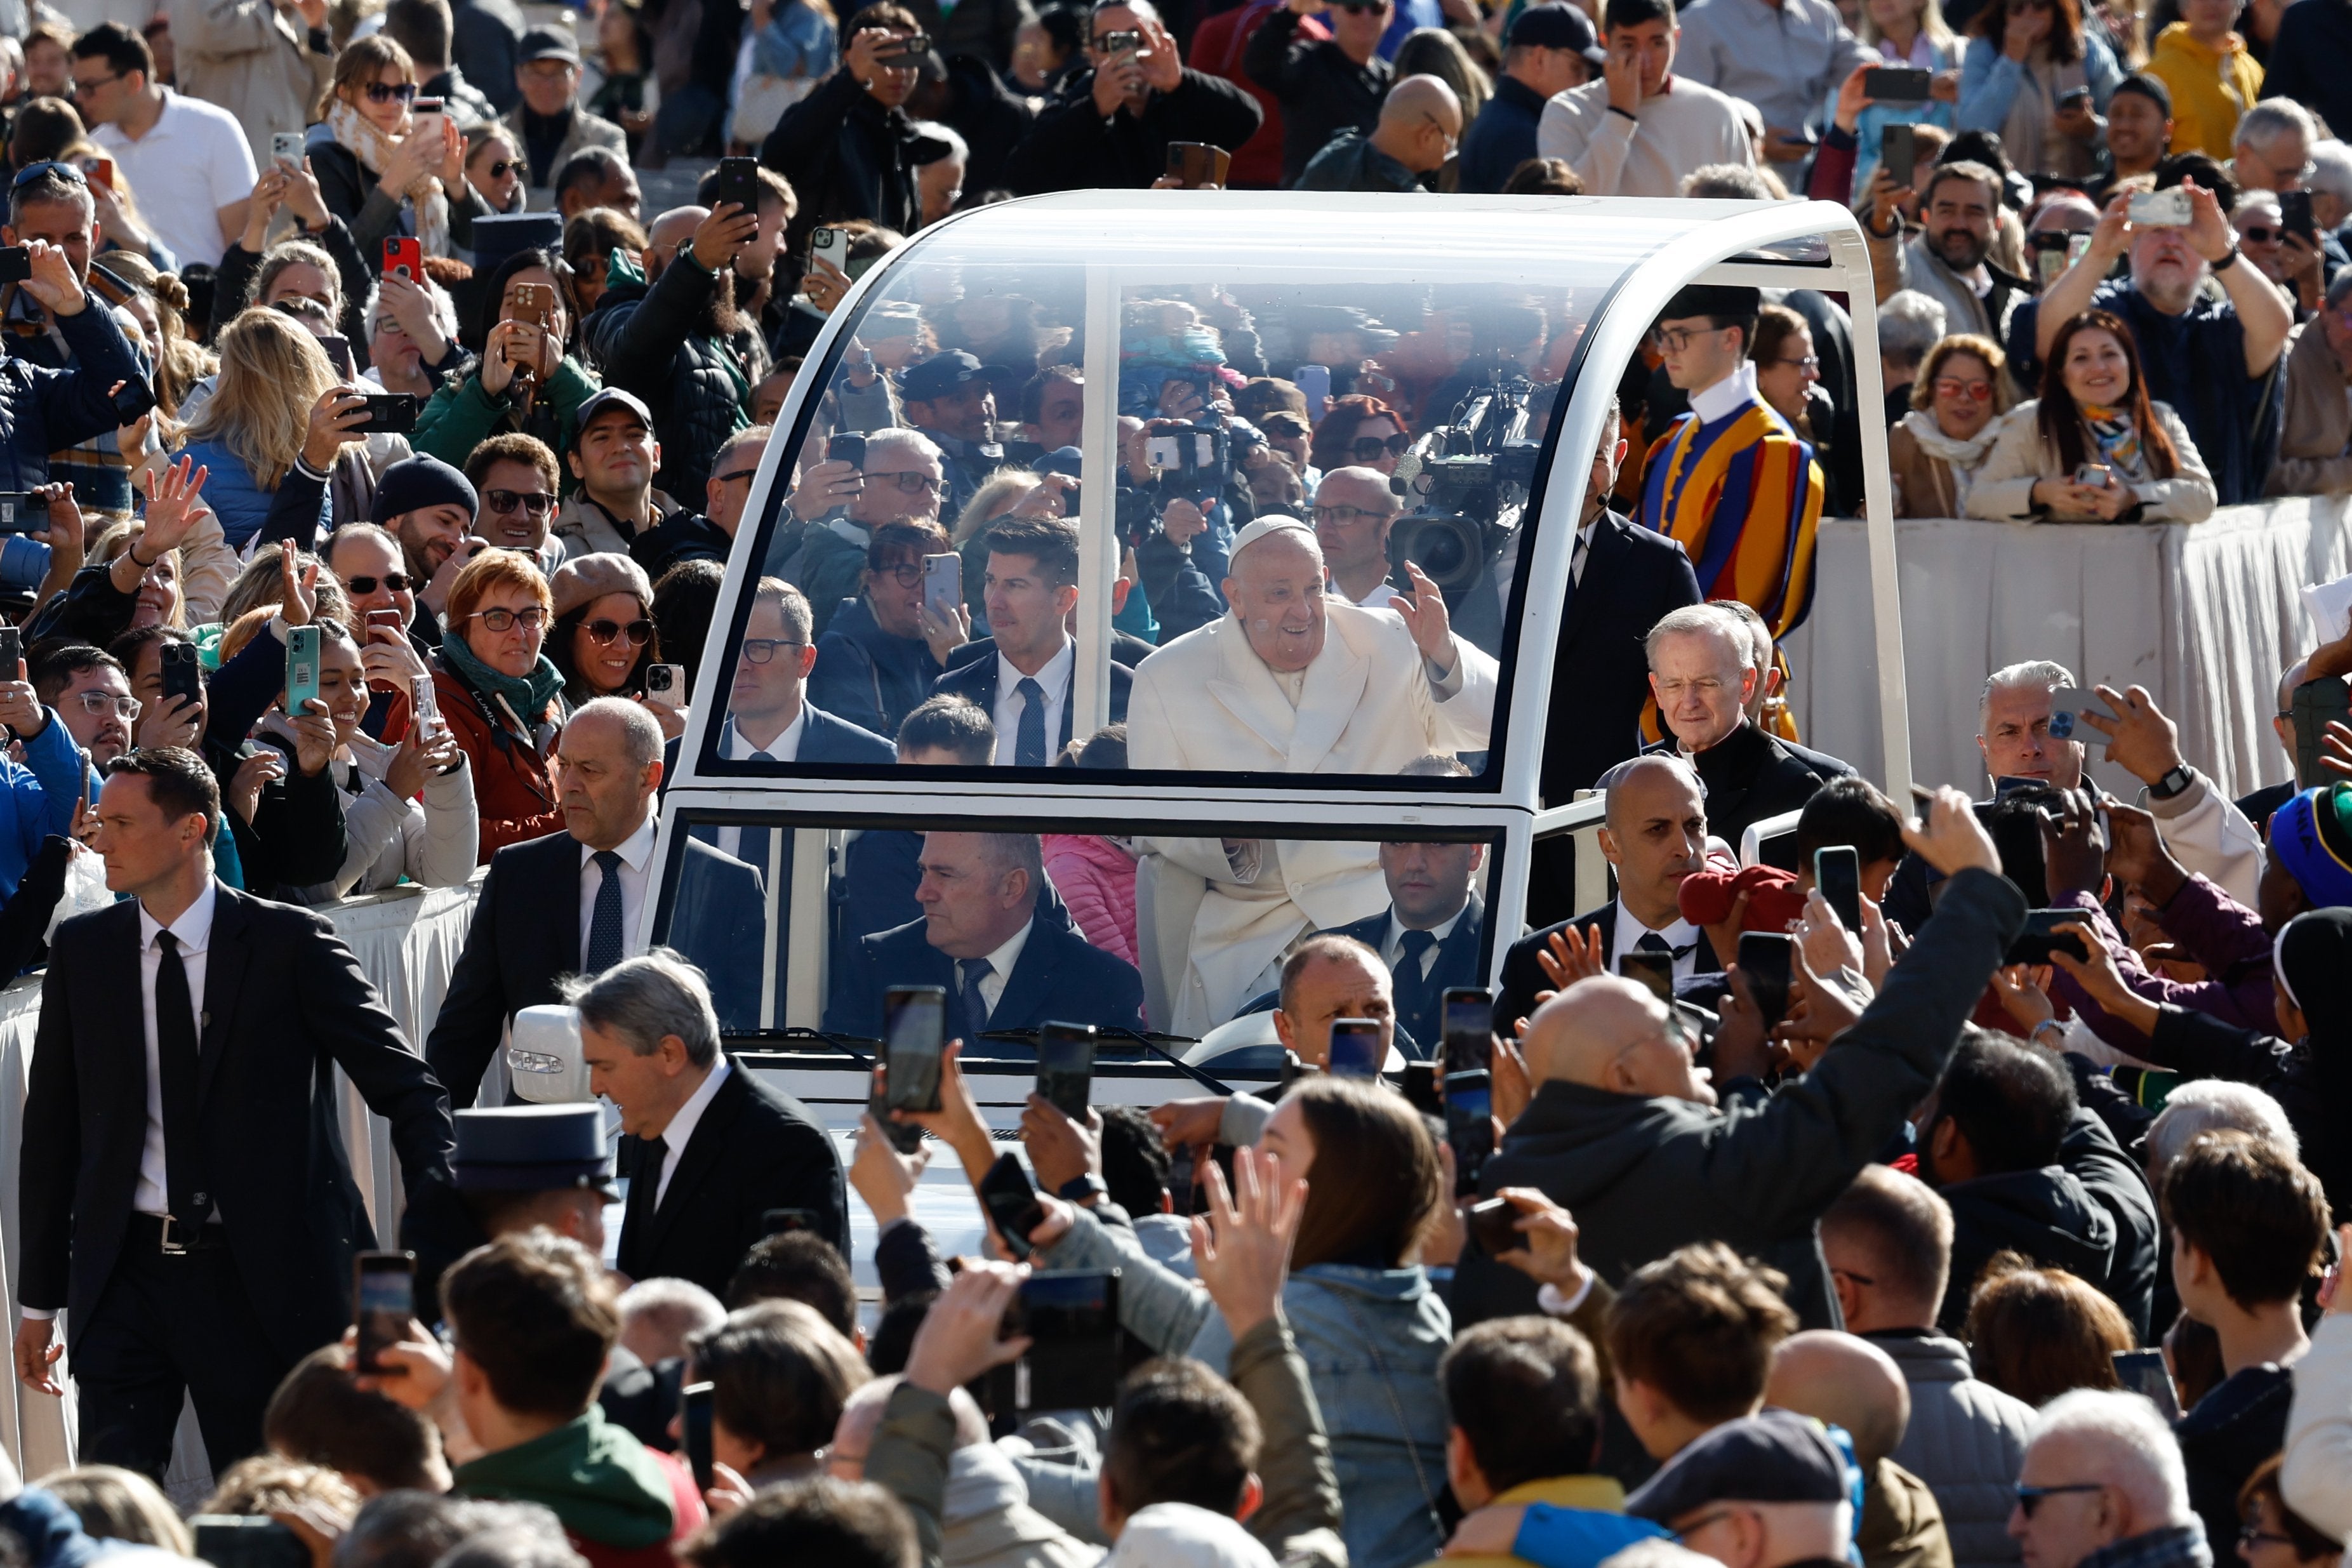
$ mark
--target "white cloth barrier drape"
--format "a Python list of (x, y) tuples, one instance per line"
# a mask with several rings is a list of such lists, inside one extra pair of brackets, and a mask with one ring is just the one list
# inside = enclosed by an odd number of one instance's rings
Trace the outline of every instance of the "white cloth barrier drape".
[[(2219, 510), (2204, 523), (2117, 526), (2029, 525), (1949, 520), (1901, 520), (1896, 526), (1913, 776), (1924, 784), (1951, 783), (1974, 791), (1986, 775), (1974, 741), (1982, 681), (1993, 668), (2035, 658), (2064, 664), (2083, 684), (2143, 685), (2179, 726), (2183, 753), (2233, 797), (2288, 777), (2292, 763), (2269, 729), (2279, 673), (2315, 645), (2298, 589), (2352, 571), (2352, 497), (2297, 498)], [(1795, 677), (1790, 706), (1805, 742), (1876, 775), (1881, 753), (1864, 524), (1853, 519), (1822, 523), (1813, 608), (1806, 626), (1785, 642)], [(2127, 799), (2139, 784), (2121, 770), (2094, 762), (2093, 776)]]
[[(463, 887), (432, 889), (404, 887), (324, 910), (413, 1045), (420, 1051), (463, 943), (480, 878)], [(41, 978), (34, 974), (0, 988), (0, 1294), (8, 1302), (11, 1334), (17, 1324), (16, 1284), (19, 1269), (18, 1163), (26, 1079), (37, 1026)], [(33, 1394), (16, 1380), (12, 1365), (0, 1379), (0, 1445), (27, 1479), (72, 1463), (77, 1437), (71, 1390), (61, 1402)], [(338, 1073), (342, 1131), (356, 1181), (365, 1197), (379, 1239), (387, 1242), (397, 1234), (402, 1193), (387, 1121), (372, 1114)], [(194, 1423), (184, 1418), (166, 1489), (178, 1498), (200, 1483), (205, 1473), (201, 1443), (193, 1443)]]

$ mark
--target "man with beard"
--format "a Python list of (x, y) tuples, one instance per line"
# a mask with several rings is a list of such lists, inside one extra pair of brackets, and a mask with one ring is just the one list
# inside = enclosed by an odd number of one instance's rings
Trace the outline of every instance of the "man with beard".
[(439, 646), (439, 621), (451, 584), (471, 557), (490, 544), (487, 540), (467, 538), (479, 503), (470, 480), (453, 467), (421, 453), (394, 467), (428, 480), (417, 492), (423, 499), (394, 510), (391, 504), (403, 498), (380, 484), (371, 521), (392, 533), (400, 542), (408, 584), (427, 614), (413, 617), (413, 636), (434, 647)]
[(2017, 303), (2033, 293), (2030, 281), (1990, 264), (1987, 258), (1998, 221), (2000, 177), (1992, 169), (1976, 162), (1962, 161), (1940, 165), (1931, 176), (1921, 204), (1926, 216), (1923, 228), (1906, 242), (1895, 201), (1906, 193), (1887, 177), (1874, 180), (1866, 230), (1879, 300), (1906, 288), (1923, 293), (1945, 306), (1948, 332), (1990, 336), (1998, 340)]
[[(722, 203), (716, 210), (685, 206), (662, 215), (649, 229), (649, 243), (640, 258), (646, 279), (614, 281), (584, 324), (583, 334), (604, 370), (606, 386), (632, 392), (651, 412), (661, 467), (653, 482), (672, 495), (704, 494), (716, 453), (728, 437), (751, 423), (744, 406), (747, 389), (767, 375), (766, 348), (736, 307), (736, 257), (758, 237), (761, 216), (734, 203)], [(612, 262), (615, 277), (629, 269), (617, 252)]]
[[(2179, 415), (2211, 473), (2221, 505), (2259, 500), (2279, 444), (2280, 405), (2274, 374), (2294, 324), (2292, 310), (2281, 291), (2250, 265), (2242, 265), (2233, 232), (2212, 191), (2189, 177), (2175, 158), (2158, 174), (2158, 187), (2187, 191), (2192, 214), (2187, 225), (2136, 225), (2129, 220), (2127, 194), (2111, 197), (2084, 252), (2040, 300), (2021, 302), (2010, 321), (2010, 365), (2022, 384), (2032, 385), (2060, 327), (2088, 310), (2106, 310), (2121, 318), (2136, 338), (2149, 398), (2166, 403)], [(2129, 278), (2110, 279), (2115, 262), (2128, 254)], [(2209, 279), (2221, 284), (2221, 299), (2209, 298), (2203, 287)]]

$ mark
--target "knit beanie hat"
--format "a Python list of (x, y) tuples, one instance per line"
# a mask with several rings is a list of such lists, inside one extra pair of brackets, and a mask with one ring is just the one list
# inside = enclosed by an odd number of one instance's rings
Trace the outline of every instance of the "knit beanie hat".
[(2314, 909), (2352, 905), (2352, 781), (2302, 792), (2279, 809), (2270, 822), (2271, 850), (2292, 874)]
[(425, 508), (446, 504), (461, 505), (471, 517), (478, 512), (478, 499), (475, 487), (459, 469), (430, 455), (417, 454), (391, 466), (379, 481), (371, 512), (371, 522), (387, 527), (393, 519)]

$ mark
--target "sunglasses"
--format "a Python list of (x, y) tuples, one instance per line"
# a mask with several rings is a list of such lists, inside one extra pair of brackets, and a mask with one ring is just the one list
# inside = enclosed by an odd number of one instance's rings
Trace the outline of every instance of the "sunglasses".
[(2106, 1488), (2101, 1483), (2076, 1483), (2049, 1486), (2034, 1486), (2020, 1483), (2013, 1488), (2019, 1509), (2027, 1520), (2032, 1520), (2042, 1500), (2053, 1496), (2074, 1493), (2103, 1492)]
[(1374, 437), (1358, 437), (1351, 442), (1349, 451), (1358, 461), (1365, 463), (1375, 461), (1384, 455), (1402, 456), (1412, 445), (1412, 437), (1401, 433), (1385, 438)]
[(751, 665), (765, 665), (772, 661), (779, 649), (786, 647), (804, 647), (806, 644), (796, 640), (755, 638), (747, 638), (740, 644), (742, 659)]
[(547, 624), (547, 612), (540, 606), (532, 606), (519, 612), (502, 607), (473, 612), (467, 619), (479, 618), (492, 633), (506, 633), (519, 625), (527, 630), (540, 629)]
[(54, 175), (74, 185), (87, 185), (85, 172), (74, 164), (54, 160), (32, 163), (16, 174), (12, 182), (12, 189), (20, 189), (47, 175)]
[(395, 101), (405, 104), (414, 100), (417, 92), (416, 85), (406, 83), (394, 85), (379, 82), (371, 82), (364, 85), (364, 93), (370, 101), (380, 104)]
[(606, 618), (583, 623), (583, 627), (594, 642), (602, 646), (609, 646), (617, 638), (625, 636), (631, 647), (643, 647), (650, 641), (655, 628), (651, 619), (641, 618), (625, 625)]
[(1973, 402), (1989, 402), (1993, 398), (1995, 389), (1990, 382), (1973, 381), (1962, 381), (1956, 378), (1938, 377), (1931, 384), (1936, 395), (1967, 399)]
[(2250, 226), (2239, 231), (2244, 243), (2269, 244), (2282, 241), (2284, 234), (2284, 229), (2257, 226)]
[(556, 497), (545, 492), (519, 492), (503, 489), (493, 489), (483, 491), (483, 499), (489, 510), (500, 513), (510, 513), (520, 509), (534, 518), (545, 515), (553, 504)]
[(493, 161), (487, 173), (491, 180), (504, 179), (510, 172), (519, 179), (527, 179), (529, 173), (529, 164), (524, 159)]
[(355, 575), (345, 580), (344, 586), (350, 595), (362, 597), (374, 594), (379, 587), (395, 594), (408, 591), (413, 581), (405, 573), (394, 572), (379, 577), (371, 575)]

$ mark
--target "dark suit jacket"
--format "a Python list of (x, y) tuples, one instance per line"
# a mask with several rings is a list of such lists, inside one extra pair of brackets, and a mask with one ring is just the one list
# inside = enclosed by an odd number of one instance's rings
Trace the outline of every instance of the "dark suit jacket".
[[(373, 1110), (388, 1119), (409, 1194), (444, 1181), (453, 1139), (448, 1098), (404, 1039), (352, 954), (320, 916), (218, 886), (200, 1016), (199, 1122), (205, 1172), (243, 1285), (277, 1352), (289, 1362), (334, 1339), (349, 1321), (352, 1257), (377, 1245), (339, 1130), (332, 1068), (341, 1068)], [(29, 1078), (21, 1152), (21, 1303), (66, 1310), (77, 1341), (113, 1270), (134, 1197), (147, 1127), (139, 907), (129, 900), (64, 922), (53, 942)]]
[[(1040, 900), (1025, 942), (990, 1019), (991, 1030), (1030, 1030), (1046, 1020), (1143, 1029), (1141, 981), (1134, 965), (1087, 944), (1068, 923), (1066, 910)], [(947, 987), (952, 999), (960, 988), (954, 960), (929, 943), (923, 919), (861, 939), (854, 952), (855, 971), (838, 991), (827, 1018), (826, 1028), (865, 1037), (878, 1037), (883, 991), (892, 985), (939, 984)]]
[(796, 759), (803, 763), (853, 763), (894, 765), (897, 758), (893, 742), (815, 708), (803, 700), (805, 720)]
[(1702, 600), (1694, 571), (1680, 543), (1610, 511), (1595, 522), (1583, 574), (1562, 610), (1552, 683), (1552, 713), (1579, 715), (1574, 723), (1553, 723), (1545, 738), (1539, 790), (1547, 805), (1568, 805), (1575, 790), (1593, 787), (1606, 769), (1637, 753), (1641, 747), (1640, 721), (1649, 695), (1643, 637), (1668, 612)]
[[(1438, 1056), (1442, 1042), (1443, 991), (1452, 987), (1484, 987), (1485, 975), (1480, 964), (1486, 913), (1482, 899), (1473, 892), (1461, 918), (1438, 948), (1428, 975), (1425, 1005), (1408, 1012), (1400, 1000), (1397, 1024), (1428, 1057)], [(1348, 936), (1380, 952), (1383, 951), (1392, 910), (1320, 933)]]
[[(933, 683), (932, 694), (961, 697), (980, 706), (993, 721), (998, 697), (998, 664), (994, 657), (978, 658), (949, 669)], [(1130, 668), (1114, 658), (1108, 665), (1110, 683), (1110, 722), (1125, 722), (1132, 679)], [(1055, 750), (1068, 745), (1074, 736), (1075, 709), (1066, 691), (1059, 738)]]
[[(772, 1207), (813, 1210), (816, 1231), (849, 1257), (848, 1212), (844, 1177), (833, 1142), (819, 1122), (799, 1102), (755, 1079), (739, 1062), (715, 1093), (684, 1150), (646, 1234), (640, 1234), (633, 1218), (624, 1226), (616, 1256), (620, 1270), (635, 1280), (667, 1277), (688, 1279), (721, 1296), (742, 1257), (763, 1236), (762, 1215)], [(618, 1166), (635, 1180), (658, 1182), (658, 1169), (644, 1157), (645, 1144), (635, 1137), (622, 1138)]]
[[(581, 843), (565, 832), (501, 848), (493, 858), (462, 950), (425, 1047), (425, 1058), (458, 1109), (473, 1106), (508, 1020), (523, 1007), (557, 1002), (557, 981), (581, 970)], [(705, 970), (722, 1026), (747, 1026), (755, 1019), (760, 997), (765, 900), (758, 872), (705, 843), (689, 839), (666, 942)]]
[[(1618, 901), (1613, 899), (1594, 910), (1534, 932), (1513, 943), (1507, 951), (1502, 967), (1494, 1016), (1496, 1032), (1508, 1040), (1517, 1020), (1533, 1015), (1537, 992), (1554, 988), (1537, 958), (1551, 935), (1571, 926), (1580, 932), (1596, 924), (1600, 930), (1602, 963), (1612, 966), (1616, 956), (1613, 950)], [(1694, 954), (1694, 973), (1703, 973), (1718, 971), (1723, 967), (1702, 930)]]
[[(1706, 806), (1708, 829), (1738, 850), (1748, 826), (1802, 807), (1826, 781), (1853, 773), (1852, 766), (1817, 752), (1800, 756), (1780, 741), (1746, 722), (1722, 742), (1692, 758), (1706, 792)], [(1793, 838), (1763, 854), (1764, 863), (1795, 870)], [(1655, 755), (1672, 752), (1678, 743), (1670, 738), (1645, 749)]]

